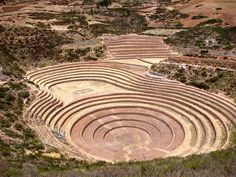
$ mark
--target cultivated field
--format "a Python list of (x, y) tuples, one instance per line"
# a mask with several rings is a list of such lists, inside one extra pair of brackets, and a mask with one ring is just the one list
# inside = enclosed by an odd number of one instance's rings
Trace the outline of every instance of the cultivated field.
[(177, 54), (171, 51), (167, 45), (164, 42), (161, 37), (145, 36), (138, 35), (132, 34), (134, 35), (125, 35), (121, 36), (111, 37), (105, 40), (104, 42), (106, 45), (112, 56), (112, 60), (131, 59), (139, 58), (144, 59), (148, 59), (167, 58), (173, 56), (177, 56)]

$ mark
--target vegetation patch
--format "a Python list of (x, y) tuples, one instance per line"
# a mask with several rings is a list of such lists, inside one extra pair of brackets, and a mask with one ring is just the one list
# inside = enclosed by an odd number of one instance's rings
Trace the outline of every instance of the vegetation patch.
[(29, 128), (27, 127), (25, 123), (22, 119), (23, 112), (25, 104), (30, 101), (31, 97), (27, 85), (22, 82), (15, 81), (13, 82), (8, 82), (0, 86), (0, 101), (1, 105), (0, 114), (0, 132), (2, 132), (0, 135), (0, 148), (1, 146), (0, 157), (3, 158), (11, 158), (17, 156), (21, 156), (25, 154), (25, 150), (29, 150), (33, 152), (38, 152), (44, 149), (43, 145), (38, 139), (34, 132)]
[(131, 8), (127, 8), (121, 7), (123, 8), (116, 8), (102, 9), (96, 12), (94, 12), (95, 20), (97, 15), (102, 16), (103, 19), (107, 19), (99, 23), (89, 25), (89, 29), (94, 36), (99, 36), (107, 33), (116, 34), (138, 33), (142, 32), (146, 30), (147, 23), (145, 17), (139, 14), (138, 13), (136, 9)]
[(189, 15), (187, 14), (182, 13), (177, 10), (169, 10), (165, 8), (158, 8), (156, 11), (156, 13), (148, 17), (151, 19), (156, 20), (176, 20), (183, 19), (189, 17)]
[(95, 61), (101, 58), (105, 57), (104, 50), (105, 50), (105, 46), (98, 46), (100, 47), (96, 47), (92, 48), (90, 47), (75, 49), (69, 49), (65, 50), (66, 54), (65, 55), (66, 60), (71, 62), (76, 61)]
[(178, 21), (181, 19), (184, 19), (190, 16), (187, 14), (182, 13), (177, 10), (170, 10), (163, 7), (159, 7), (161, 8), (157, 8), (156, 13), (149, 16), (150, 19), (153, 20), (157, 21), (157, 22), (161, 23), (164, 28), (182, 28), (182, 24)]
[(99, 162), (90, 164), (86, 162), (82, 161), (78, 161), (71, 159), (53, 159), (49, 157), (42, 157), (38, 156), (36, 161), (34, 158), (36, 157), (30, 157), (20, 163), (16, 161), (12, 160), (7, 161), (5, 160), (1, 160), (0, 167), (1, 173), (4, 177), (7, 176), (14, 176), (17, 171), (17, 176), (34, 176), (43, 177), (50, 176), (61, 177), (78, 176), (89, 177), (94, 176), (109, 177), (113, 176), (120, 177), (128, 176), (147, 177), (168, 177), (177, 176), (188, 177), (190, 176), (195, 177), (222, 176), (233, 177), (236, 172), (235, 167), (236, 156), (236, 152), (234, 148), (230, 149), (212, 152), (213, 153), (198, 155), (193, 155), (185, 158), (171, 157), (164, 159), (156, 159), (151, 161), (141, 162), (123, 162), (112, 164), (103, 162)]
[(166, 43), (172, 46), (177, 48), (181, 51), (185, 52), (185, 49), (191, 48), (192, 49), (186, 52), (191, 53), (197, 53), (203, 55), (205, 55), (211, 52), (216, 54), (220, 51), (226, 53), (226, 54), (236, 48), (236, 29), (235, 27), (231, 27), (225, 28), (218, 26), (196, 26), (196, 27), (183, 31), (177, 33), (170, 37), (165, 40)]
[(224, 20), (222, 20), (218, 18), (219, 19), (210, 19), (206, 21), (200, 23), (196, 26), (212, 25), (213, 24), (221, 25), (223, 21)]
[[(66, 43), (68, 43), (72, 41), (65, 36), (53, 31), (41, 28), (14, 27), (11, 27), (6, 29), (0, 33), (0, 46), (5, 58), (11, 59), (11, 64), (5, 60), (11, 67), (17, 68), (17, 64), (23, 65), (23, 66), (31, 64), (34, 65), (41, 61), (46, 59), (50, 60), (54, 59), (60, 55), (61, 51), (60, 46)], [(20, 72), (18, 68), (16, 71)]]
[(192, 16), (192, 18), (190, 19), (195, 20), (206, 18), (208, 17), (202, 14), (198, 14), (200, 15)]
[(53, 19), (54, 19), (59, 15), (57, 14), (50, 13), (44, 12), (32, 12), (34, 13), (30, 13), (30, 18), (37, 20), (48, 20), (46, 21)]
[(196, 68), (192, 66), (184, 65), (184, 66), (180, 64), (179, 65), (171, 64), (166, 64), (162, 63), (164, 64), (156, 64), (152, 65), (151, 70), (152, 73), (162, 75), (171, 79), (177, 80), (188, 85), (191, 85), (197, 87), (201, 89), (208, 90), (216, 93), (221, 92), (233, 99), (236, 103), (236, 72), (230, 71), (220, 70), (222, 69), (207, 68), (201, 67), (203, 68)]

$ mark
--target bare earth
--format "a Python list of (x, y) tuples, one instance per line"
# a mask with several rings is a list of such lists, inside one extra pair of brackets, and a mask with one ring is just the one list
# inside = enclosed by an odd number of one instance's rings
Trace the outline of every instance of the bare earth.
[[(185, 19), (184, 19), (180, 22), (183, 23), (185, 27), (192, 27), (196, 25), (200, 22), (204, 21), (211, 18), (218, 18), (223, 19), (224, 22), (229, 24), (231, 26), (236, 26), (236, 13), (235, 8), (236, 10), (236, 4), (235, 0), (192, 0), (188, 3), (180, 7), (177, 7), (177, 9), (180, 9), (180, 12), (189, 14), (190, 16), (189, 18)], [(196, 20), (191, 20), (191, 17), (195, 16), (200, 14), (204, 15), (209, 17), (207, 18)], [(218, 10), (217, 9), (217, 8), (222, 8)]]

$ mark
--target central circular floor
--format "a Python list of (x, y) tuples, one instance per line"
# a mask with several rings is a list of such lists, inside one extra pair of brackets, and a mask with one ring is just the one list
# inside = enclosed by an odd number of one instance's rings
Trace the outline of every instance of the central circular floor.
[(116, 128), (109, 131), (105, 136), (105, 142), (108, 144), (112, 145), (116, 143), (121, 143), (119, 144), (125, 147), (137, 147), (146, 145), (150, 143), (151, 139), (150, 133), (140, 127), (128, 126), (126, 127), (116, 127)]
[(90, 114), (80, 118), (78, 122), (73, 127), (71, 133), (72, 141), (86, 152), (93, 156), (97, 159), (136, 160), (152, 159), (154, 157), (163, 157), (167, 153), (174, 150), (181, 144), (184, 139), (184, 131), (179, 123), (173, 118), (157, 110), (153, 110), (143, 107), (127, 106), (125, 107), (120, 107), (109, 109), (97, 110)]

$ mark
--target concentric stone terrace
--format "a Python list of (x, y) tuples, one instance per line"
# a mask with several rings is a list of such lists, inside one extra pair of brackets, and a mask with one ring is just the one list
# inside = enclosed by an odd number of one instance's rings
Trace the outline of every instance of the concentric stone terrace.
[(204, 91), (172, 81), (161, 78), (153, 77), (148, 74), (147, 68), (141, 66), (110, 62), (98, 62), (96, 63), (79, 63), (63, 64), (44, 68), (28, 73), (27, 78), (39, 86), (40, 92), (36, 100), (30, 107), (25, 117), (42, 138), (44, 142), (74, 157), (89, 160), (122, 161), (133, 160), (146, 160), (160, 157), (175, 156), (173, 155), (183, 156), (200, 153), (206, 153), (215, 150), (227, 147), (230, 137), (230, 132), (235, 126), (236, 106), (228, 100)]

